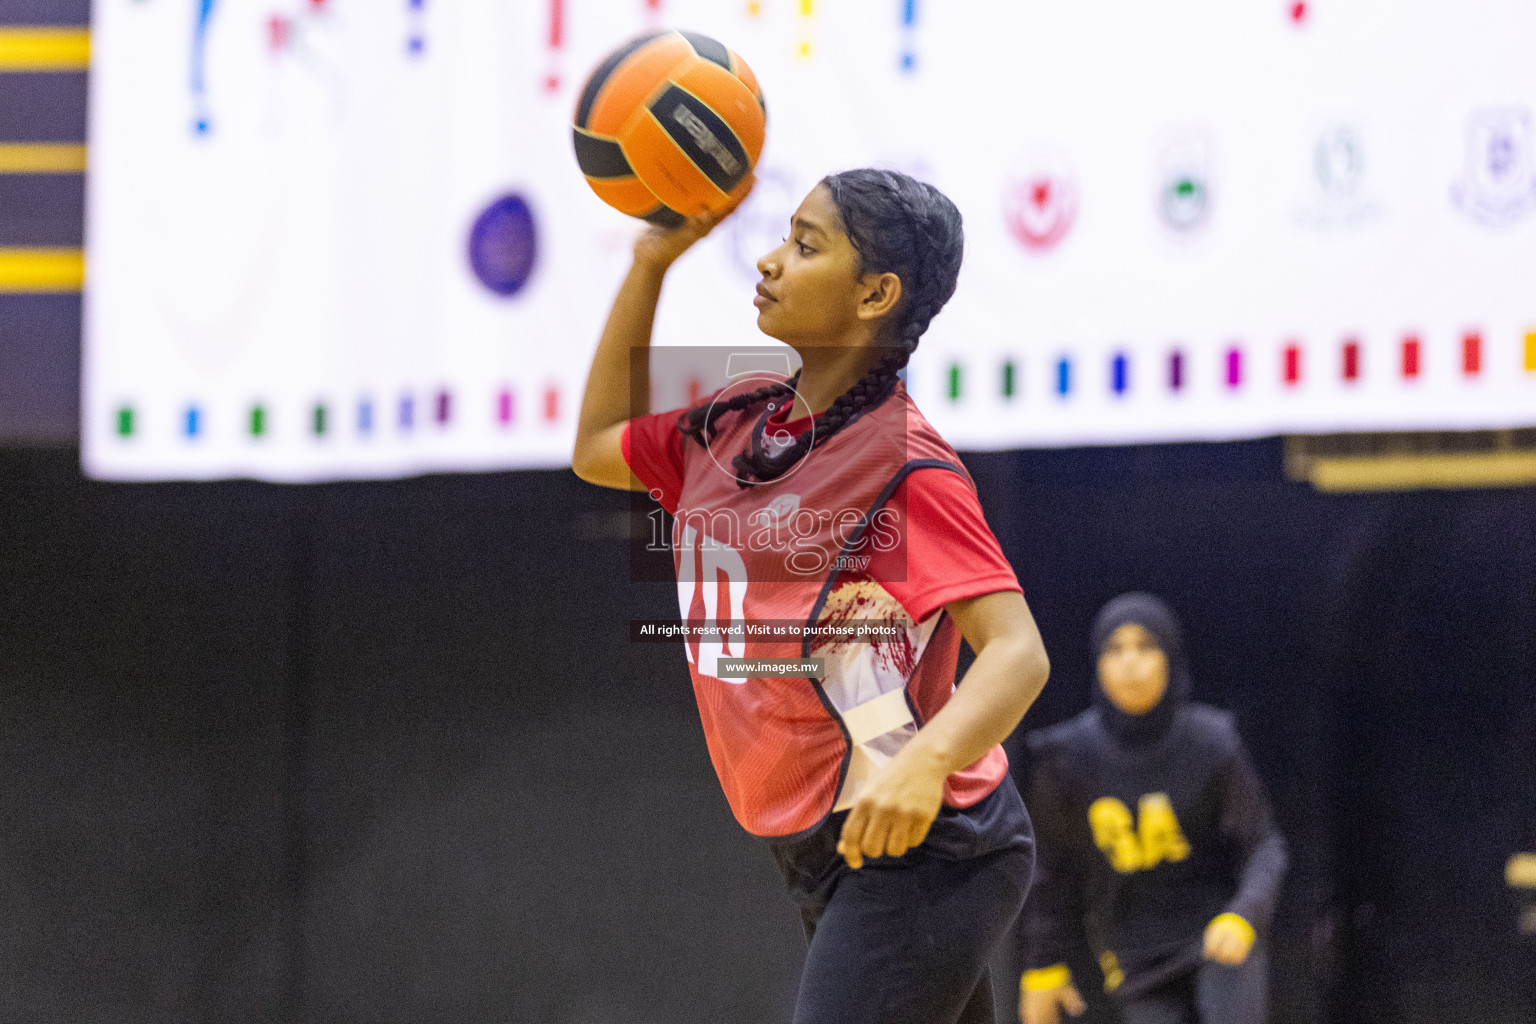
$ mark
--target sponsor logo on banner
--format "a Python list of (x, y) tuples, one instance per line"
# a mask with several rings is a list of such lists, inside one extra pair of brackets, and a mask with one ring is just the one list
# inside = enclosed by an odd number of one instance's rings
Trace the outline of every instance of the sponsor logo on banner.
[(512, 297), (524, 287), (536, 266), (538, 251), (538, 234), (533, 213), (527, 200), (519, 194), (511, 194), (495, 200), (478, 216), (471, 227), (467, 248), (470, 265), (475, 276), (488, 290), (502, 297)]
[(1323, 131), (1315, 142), (1312, 158), (1314, 193), (1311, 203), (1297, 214), (1300, 222), (1316, 227), (1344, 226), (1372, 218), (1379, 212), (1378, 207), (1366, 197), (1364, 187), (1366, 165), (1363, 140), (1359, 131), (1350, 125), (1335, 125)]
[(1202, 137), (1186, 136), (1166, 144), (1160, 154), (1157, 208), (1162, 223), (1175, 236), (1192, 237), (1200, 233), (1209, 223), (1212, 205), (1212, 191), (1209, 146)]
[(1455, 205), (1469, 218), (1483, 225), (1496, 227), (1515, 223), (1536, 208), (1536, 140), (1530, 111), (1522, 107), (1478, 109), (1469, 116), (1465, 132), (1466, 150), (1462, 178), (1451, 187), (1451, 197)]
[(1002, 201), (1004, 222), (1017, 242), (1029, 251), (1043, 252), (1054, 248), (1069, 232), (1075, 222), (1078, 208), (1078, 191), (1075, 181), (1065, 173), (1040, 170), (1012, 178), (1005, 182)]

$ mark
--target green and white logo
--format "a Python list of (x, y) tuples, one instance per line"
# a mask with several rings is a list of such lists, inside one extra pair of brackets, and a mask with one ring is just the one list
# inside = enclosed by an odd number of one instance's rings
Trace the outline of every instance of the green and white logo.
[(1158, 170), (1157, 211), (1164, 226), (1176, 237), (1190, 237), (1199, 233), (1210, 220), (1212, 208), (1212, 191), (1209, 148), (1202, 134), (1184, 133), (1165, 142), (1159, 156)]

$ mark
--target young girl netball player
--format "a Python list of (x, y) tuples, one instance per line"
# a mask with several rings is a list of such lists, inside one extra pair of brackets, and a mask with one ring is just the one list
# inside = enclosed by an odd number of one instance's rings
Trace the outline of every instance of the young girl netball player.
[(1099, 679), (1092, 709), (1058, 726), (1028, 735), (1032, 758), (1030, 802), (1039, 831), (1039, 873), (1019, 925), (1027, 970), (1022, 979), (1021, 1016), (1024, 1024), (1058, 1024), (1061, 1007), (1076, 1016), (1085, 1008), (1065, 962), (1069, 950), (1086, 938), (1099, 956), (1107, 988), (1122, 1008), (1125, 1024), (1262, 1024), (1266, 1013), (1267, 965), (1264, 940), (1286, 862), (1285, 844), (1271, 822), (1267, 799), (1229, 716), (1188, 700), (1189, 680), (1178, 621), (1166, 604), (1149, 594), (1131, 593), (1115, 598), (1099, 612), (1091, 632)]
[[(1000, 747), (1045, 683), (1048, 661), (1015, 577), (983, 518), (973, 484), (954, 452), (918, 412), (897, 374), (955, 287), (963, 246), (960, 213), (938, 190), (898, 173), (862, 169), (828, 176), (800, 203), (783, 244), (759, 259), (759, 329), (796, 349), (802, 370), (788, 381), (727, 388), (693, 408), (631, 418), (631, 350), (648, 344), (664, 272), (719, 220), (710, 216), (642, 236), (595, 355), (582, 408), (573, 464), (582, 479), (605, 486), (647, 490), (676, 516), (673, 542), (683, 621), (746, 624), (887, 621), (898, 625), (896, 638), (872, 643), (747, 640), (745, 653), (821, 657), (826, 673), (739, 678), (725, 671), (720, 642), (685, 639), (685, 650), (713, 763), (737, 820), (766, 840), (802, 913), (810, 943), (794, 1016), (795, 1024), (979, 1024), (993, 1019), (987, 961), (1021, 907), (1033, 867), (1032, 830)], [(977, 654), (958, 689), (953, 681), (961, 636)], [(773, 540), (786, 521), (793, 527), (788, 552)]]

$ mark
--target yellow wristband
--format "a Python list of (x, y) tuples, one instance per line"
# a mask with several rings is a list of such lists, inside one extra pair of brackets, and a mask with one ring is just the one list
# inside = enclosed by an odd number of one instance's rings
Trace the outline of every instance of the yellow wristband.
[(1021, 978), (1021, 991), (1045, 991), (1069, 984), (1071, 980), (1070, 969), (1066, 964), (1057, 964), (1052, 966), (1025, 971)]
[(1256, 933), (1251, 923), (1240, 915), (1232, 912), (1227, 912), (1219, 915), (1210, 922), (1211, 925), (1222, 924), (1230, 924), (1238, 928), (1245, 937), (1247, 943), (1251, 946), (1255, 941)]

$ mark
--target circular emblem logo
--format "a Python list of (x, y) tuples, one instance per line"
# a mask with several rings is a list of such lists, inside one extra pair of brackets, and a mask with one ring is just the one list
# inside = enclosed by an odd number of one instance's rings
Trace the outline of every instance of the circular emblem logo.
[(1209, 190), (1204, 180), (1195, 174), (1187, 173), (1173, 176), (1163, 186), (1160, 207), (1164, 222), (1175, 231), (1188, 232), (1200, 227), (1207, 217), (1209, 204)]
[(1160, 173), (1157, 195), (1157, 209), (1163, 225), (1176, 236), (1189, 237), (1194, 235), (1209, 222), (1212, 205), (1212, 191), (1207, 142), (1202, 132), (1185, 131), (1164, 145), (1159, 161)]
[(497, 295), (508, 297), (515, 295), (525, 286), (535, 267), (537, 258), (537, 232), (531, 207), (521, 195), (509, 194), (491, 203), (473, 222), (468, 241), (468, 256), (472, 271), (481, 284)]
[(1523, 107), (1478, 109), (1469, 117), (1466, 130), (1466, 153), (1462, 179), (1452, 187), (1452, 200), (1468, 217), (1487, 226), (1503, 226), (1521, 219), (1536, 207), (1536, 140), (1530, 112)]
[(1319, 138), (1314, 151), (1314, 173), (1324, 193), (1334, 198), (1345, 198), (1355, 193), (1359, 188), (1364, 168), (1362, 146), (1354, 130), (1348, 126), (1336, 126), (1325, 131)]
[(1312, 146), (1311, 161), (1312, 182), (1315, 188), (1309, 201), (1295, 212), (1298, 221), (1312, 228), (1323, 229), (1345, 228), (1378, 216), (1379, 206), (1368, 194), (1366, 178), (1367, 165), (1364, 136), (1355, 125), (1337, 124), (1323, 129)]
[(1003, 214), (1005, 223), (1014, 239), (1026, 249), (1039, 252), (1054, 248), (1069, 232), (1075, 221), (1078, 207), (1078, 193), (1075, 181), (1063, 174), (1038, 172), (1012, 180), (1004, 185)]

